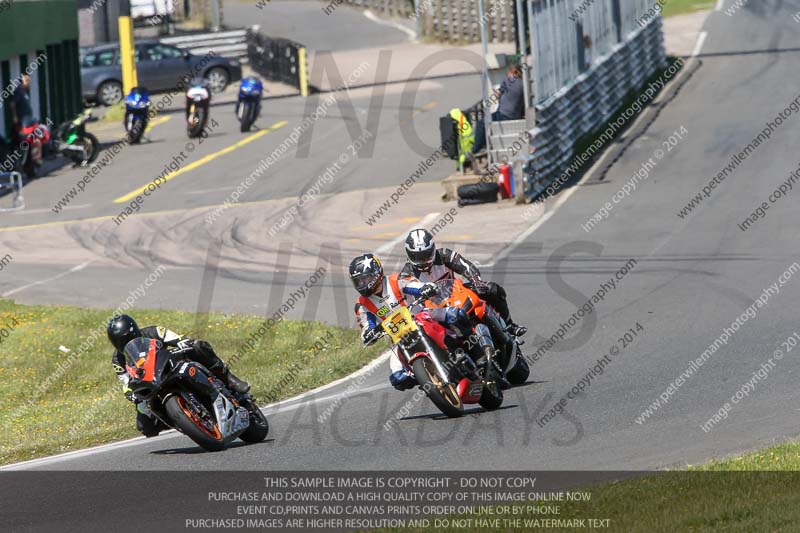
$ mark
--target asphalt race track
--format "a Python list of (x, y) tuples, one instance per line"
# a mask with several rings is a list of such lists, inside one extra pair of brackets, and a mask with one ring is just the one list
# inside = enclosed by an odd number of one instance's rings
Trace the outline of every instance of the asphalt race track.
[[(234, 447), (222, 453), (204, 454), (188, 439), (175, 433), (37, 461), (18, 467), (54, 470), (368, 470), (487, 469), (642, 470), (690, 464), (794, 437), (800, 424), (796, 387), (798, 352), (776, 356), (782, 341), (798, 328), (796, 304), (800, 297), (800, 271), (784, 275), (800, 258), (796, 203), (791, 194), (771, 206), (766, 216), (743, 233), (737, 226), (799, 166), (800, 113), (795, 113), (683, 219), (677, 213), (800, 93), (800, 31), (791, 17), (795, 10), (782, 1), (751, 2), (735, 18), (713, 12), (705, 26), (708, 36), (692, 72), (669, 87), (676, 95), (661, 108), (648, 110), (656, 117), (646, 130), (634, 126), (632, 143), (601, 180), (590, 174), (548, 220), (511, 249), (485, 276), (505, 284), (517, 321), (531, 326), (525, 353), (532, 353), (612, 278), (616, 282), (593, 311), (569, 329), (564, 343), (545, 353), (533, 366), (532, 381), (507, 393), (502, 409), (487, 416), (478, 408), (456, 421), (443, 418), (427, 400), (390, 389), (385, 362), (362, 376), (267, 410), (272, 431), (264, 444)], [(144, 209), (150, 211), (219, 204), (228, 192), (197, 192), (233, 186), (283, 139), (278, 130), (226, 157), (176, 179)], [(342, 118), (337, 115), (320, 122), (311, 158), (289, 159), (251, 192), (251, 201), (294, 196), (345, 147)], [(112, 304), (120, 295), (98, 293), (122, 272), (134, 281), (146, 274), (147, 266), (90, 265), (69, 275), (69, 282), (39, 285), (18, 293), (18, 302)], [(330, 192), (391, 185), (418, 161), (402, 141), (394, 121), (382, 121), (372, 159), (358, 160)], [(115, 169), (123, 176), (139, 168), (142, 177), (130, 183), (99, 182), (75, 202), (92, 206), (63, 214), (66, 219), (110, 216), (119, 207), (110, 200), (147, 181), (169, 150), (156, 146), (168, 137), (181, 138), (180, 121), (175, 119), (152, 131), (156, 153), (147, 159), (122, 157)], [(220, 309), (252, 312), (268, 293), (263, 276), (256, 282), (244, 274), (224, 278), (216, 292)], [(418, 115), (417, 131), (436, 131), (436, 118), (456, 99), (465, 105), (480, 82), (475, 76), (435, 81), (427, 101), (445, 102), (433, 112)], [(203, 262), (169, 278), (162, 294), (147, 296), (142, 305), (171, 301), (180, 308), (194, 309)], [(767, 384), (742, 401), (726, 420), (707, 433), (700, 427), (771, 357), (777, 362)], [(636, 419), (743, 313), (747, 317), (724, 346), (668, 396), (668, 402), (642, 421)], [(588, 233), (581, 228), (659, 149), (664, 151), (646, 181)], [(601, 374), (565, 405), (563, 412), (542, 424), (541, 419), (613, 349), (617, 350)], [(265, 103), (270, 119), (296, 124), (303, 111), (303, 100), (287, 98)], [(74, 180), (65, 177), (61, 185), (44, 178), (30, 185), (27, 194), (47, 208)], [(32, 267), (13, 283), (4, 277), (2, 290), (67, 271), (70, 265), (50, 263)], [(45, 212), (2, 219), (3, 227), (52, 222)], [(780, 278), (784, 282), (751, 317), (745, 310)], [(209, 137), (209, 152), (223, 148), (228, 134)], [(233, 131), (233, 113), (219, 109), (226, 131)], [(385, 424), (410, 401), (408, 414), (386, 428)], [(398, 108), (399, 93), (390, 91), (385, 106)], [(677, 131), (683, 136), (672, 148), (663, 144)], [(331, 299), (322, 299), (320, 310), (336, 308)], [(636, 333), (629, 344), (620, 340), (632, 328)], [(336, 322), (335, 313), (323, 313), (325, 321)], [(369, 105), (366, 95), (355, 108)], [(356, 381), (356, 394), (345, 392)], [(439, 174), (451, 168), (442, 162)]]

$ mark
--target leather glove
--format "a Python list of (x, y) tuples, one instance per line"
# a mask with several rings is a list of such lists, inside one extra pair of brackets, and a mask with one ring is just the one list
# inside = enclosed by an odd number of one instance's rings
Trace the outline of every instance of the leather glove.
[(435, 284), (431, 283), (426, 283), (420, 290), (420, 298), (426, 300), (437, 294), (439, 288)]
[(373, 344), (379, 340), (382, 336), (382, 330), (378, 327), (366, 330), (362, 334), (362, 341), (365, 346), (369, 346)]

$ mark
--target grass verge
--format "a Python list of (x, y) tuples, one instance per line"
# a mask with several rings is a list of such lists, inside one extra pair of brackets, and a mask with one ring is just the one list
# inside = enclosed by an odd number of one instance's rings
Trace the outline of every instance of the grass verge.
[[(104, 328), (112, 311), (63, 306), (27, 306), (0, 299), (0, 428), (0, 465), (110, 442), (138, 435), (134, 425), (135, 409), (125, 398), (111, 364), (112, 349), (106, 338)], [(330, 326), (320, 322), (283, 321), (268, 330), (233, 366), (237, 375), (249, 381), (256, 397), (263, 406), (268, 395), (282, 400), (352, 373), (377, 356), (380, 348), (363, 350), (356, 331)], [(129, 312), (142, 325), (163, 325), (177, 332), (208, 340), (223, 359), (230, 358), (264, 322), (264, 318), (248, 315), (198, 314), (174, 311), (135, 309)], [(99, 328), (103, 329), (82, 353), (76, 349)], [(73, 351), (67, 354), (58, 349), (63, 345)]]
[(662, 15), (666, 17), (683, 14), (698, 12), (698, 11), (714, 9), (716, 2), (712, 0), (666, 0), (663, 6), (663, 11)]

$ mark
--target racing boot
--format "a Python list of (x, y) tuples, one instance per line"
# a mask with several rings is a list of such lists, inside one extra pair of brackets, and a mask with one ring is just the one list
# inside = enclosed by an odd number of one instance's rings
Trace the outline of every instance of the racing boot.
[(506, 330), (514, 336), (517, 337), (521, 337), (527, 333), (527, 327), (519, 325), (514, 322), (509, 317), (508, 324)]
[(487, 379), (496, 381), (502, 390), (510, 389), (511, 385), (505, 377), (503, 370), (496, 364), (496, 356), (498, 352), (494, 346), (489, 329), (485, 324), (477, 324), (475, 330), (479, 335), (478, 342), (483, 354), (477, 362), (478, 367), (486, 368), (486, 375)]
[(244, 394), (248, 392), (250, 388), (250, 386), (247, 382), (240, 379), (231, 372), (227, 364), (220, 360), (220, 361), (208, 369), (225, 384), (227, 388), (237, 393)]

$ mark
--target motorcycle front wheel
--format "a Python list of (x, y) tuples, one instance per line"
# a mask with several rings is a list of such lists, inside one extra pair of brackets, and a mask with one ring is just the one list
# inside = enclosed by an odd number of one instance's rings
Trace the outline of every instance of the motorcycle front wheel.
[(253, 120), (253, 114), (252, 109), (253, 105), (249, 102), (244, 102), (241, 104), (240, 115), (240, 132), (244, 133), (249, 131), (251, 127)]
[(426, 357), (421, 357), (413, 361), (412, 368), (415, 376), (420, 386), (425, 391), (427, 396), (442, 413), (449, 417), (453, 418), (460, 417), (463, 413), (463, 404), (459, 395), (455, 387), (451, 384), (444, 383), (438, 375), (434, 363)]
[(187, 133), (190, 138), (196, 138), (200, 136), (203, 132), (205, 125), (205, 113), (203, 109), (197, 109), (194, 113), (190, 115), (189, 124), (187, 128)]
[(211, 420), (212, 415), (208, 412), (204, 413), (199, 411), (192, 402), (183, 397), (187, 393), (180, 393), (166, 400), (165, 409), (170, 419), (177, 429), (190, 438), (197, 444), (208, 451), (219, 451), (224, 449), (225, 444), (216, 422)]
[(267, 437), (269, 430), (269, 425), (266, 417), (254, 402), (251, 402), (252, 409), (248, 409), (250, 417), (250, 426), (238, 437), (243, 441), (249, 443), (255, 443), (263, 441)]

